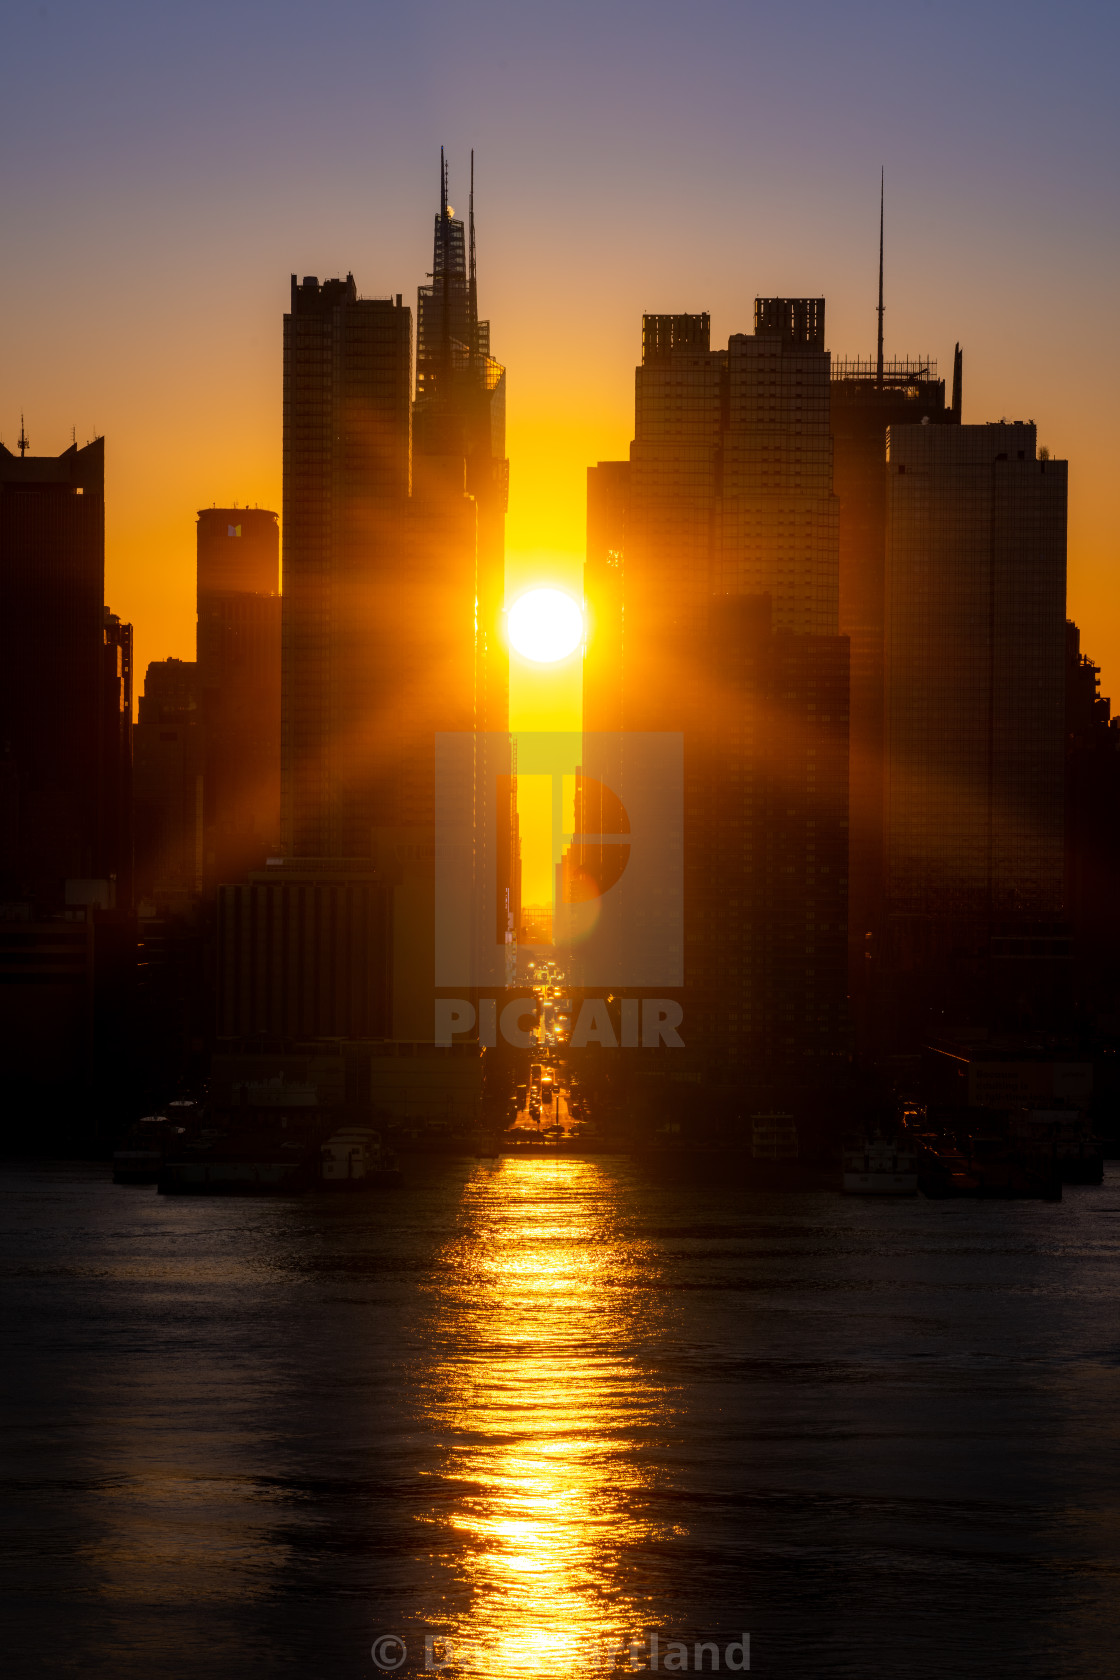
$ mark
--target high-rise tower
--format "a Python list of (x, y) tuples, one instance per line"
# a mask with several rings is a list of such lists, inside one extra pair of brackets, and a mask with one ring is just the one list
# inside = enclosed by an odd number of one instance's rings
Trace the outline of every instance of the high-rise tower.
[[(508, 755), (508, 661), (501, 632), (507, 466), (504, 451), (504, 369), (489, 356), (489, 324), (478, 319), (473, 220), (463, 224), (447, 201), (447, 166), (443, 160), (430, 282), (419, 289), (416, 385), (412, 389), (411, 314), (400, 299), (361, 299), (354, 279), (292, 282), (292, 307), (285, 319), (284, 492), (281, 727), (283, 869), (320, 860), (370, 866), (395, 895), (389, 951), (367, 957), (390, 964), (394, 1035), (414, 1038), (431, 1034), (436, 738), (447, 733), (483, 742), (471, 780), (472, 801), (489, 797)], [(495, 940), (502, 871), (509, 874), (509, 825), (498, 824), (498, 843), (480, 841), (479, 882), (489, 882), (479, 906), (479, 932)]]
[(956, 347), (951, 405), (946, 404), (946, 387), (930, 357), (884, 356), (884, 276), (883, 195), (881, 186), (875, 357), (833, 358), (831, 368), (831, 425), (834, 455), (834, 484), (839, 504), (839, 624), (851, 642), (849, 976), (857, 1041), (864, 1043), (873, 1029), (877, 959), (883, 931), (884, 667), (887, 474), (886, 439), (889, 427), (927, 422), (936, 425), (959, 423), (961, 416), (962, 355)]
[(478, 669), (476, 729), (504, 733), (508, 727), (508, 661), (501, 633), (501, 615), (504, 599), (505, 517), (508, 499), (508, 461), (505, 454), (506, 369), (490, 355), (490, 322), (479, 319), (474, 216), (474, 163), (472, 151), (468, 222), (457, 220), (448, 195), (448, 163), (441, 148), (440, 207), (435, 217), (432, 268), (428, 283), (418, 289), (416, 379), (413, 418), (414, 474), (423, 480), (423, 462), (441, 459), (462, 461), (465, 489), (475, 503), (477, 525)]
[(279, 592), (279, 534), (276, 513), (258, 507), (211, 508), (199, 510), (197, 530), (197, 651), (199, 702), (204, 758), (203, 821), (203, 879), (208, 892), (222, 882), (238, 880), (278, 850), (280, 839), (280, 674), (281, 600)]
[(848, 646), (837, 632), (837, 509), (832, 483), (823, 299), (757, 299), (753, 335), (733, 335), (726, 350), (711, 350), (708, 315), (644, 316), (642, 365), (637, 369), (635, 432), (629, 463), (600, 463), (589, 475), (588, 546), (589, 643), (584, 682), (585, 730), (670, 731), (683, 736), (684, 1040), (688, 1053), (678, 1067), (731, 1088), (747, 1076), (816, 1079), (847, 1054), (845, 974)]
[(402, 561), (404, 519), (409, 490), (411, 314), (397, 299), (360, 299), (352, 274), (344, 280), (291, 279), (291, 310), (284, 320), (284, 462), (281, 723), (283, 851), (291, 857), (369, 856), (372, 827), (385, 818), (382, 785), (398, 746), (385, 712), (390, 702), (400, 627), (393, 619)]
[(891, 990), (900, 1003), (914, 1006), (903, 1032), (929, 1030), (921, 1013), (964, 1002), (962, 975), (975, 979), (984, 1009), (999, 971), (1021, 990), (1005, 960), (1016, 940), (1042, 948), (1063, 913), (1066, 463), (1038, 455), (1033, 422), (963, 426), (907, 425), (890, 428), (887, 482), (886, 640), (886, 887)]
[(66, 878), (103, 880), (105, 902), (128, 903), (131, 873), (130, 770), (131, 756), (131, 630), (105, 611), (104, 597), (104, 440), (68, 449), (57, 457), (33, 457), (22, 434), (18, 458), (0, 445), (0, 618), (8, 629), (8, 651), (0, 671), (0, 757), (6, 765), (0, 783), (2, 847), (8, 866), (7, 898), (33, 900), (52, 910), (62, 903)]
[[(474, 160), (472, 151), (467, 222), (457, 219), (449, 201), (447, 160), (441, 148), (440, 205), (434, 221), (432, 266), (428, 283), (418, 290), (416, 392), (413, 416), (413, 496), (415, 540), (424, 546), (423, 522), (447, 518), (447, 491), (466, 492), (473, 506), (475, 534), (474, 563), (473, 716), (470, 723), (456, 723), (451, 713), (435, 726), (444, 731), (474, 727), (477, 749), (474, 772), (476, 823), (474, 868), (475, 938), (477, 951), (514, 937), (512, 905), (515, 868), (509, 728), (509, 661), (502, 630), (505, 578), (505, 519), (508, 497), (508, 463), (505, 453), (506, 369), (490, 355), (490, 322), (479, 318), (474, 209)], [(497, 812), (491, 843), (491, 823), (486, 811)]]

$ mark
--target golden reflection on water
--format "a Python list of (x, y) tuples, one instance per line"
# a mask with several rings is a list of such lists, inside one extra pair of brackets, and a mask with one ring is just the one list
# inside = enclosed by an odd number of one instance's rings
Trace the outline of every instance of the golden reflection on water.
[(454, 1495), (433, 1518), (437, 1551), (470, 1590), (471, 1608), (464, 1617), (429, 1620), (430, 1629), (448, 1637), (455, 1665), (493, 1677), (610, 1671), (614, 1653), (645, 1625), (642, 1610), (628, 1595), (621, 1555), (665, 1536), (642, 1512), (650, 1490), (641, 1445), (660, 1436), (670, 1416), (667, 1388), (642, 1362), (640, 1347), (656, 1326), (649, 1322), (649, 1245), (628, 1235), (620, 1221), (621, 1190), (607, 1169), (587, 1160), (511, 1159), (478, 1171), (465, 1187), (461, 1236), (450, 1246), (438, 1304), (440, 1343), (446, 1349), (425, 1396), (428, 1424), (444, 1438), (446, 1457), (437, 1475)]

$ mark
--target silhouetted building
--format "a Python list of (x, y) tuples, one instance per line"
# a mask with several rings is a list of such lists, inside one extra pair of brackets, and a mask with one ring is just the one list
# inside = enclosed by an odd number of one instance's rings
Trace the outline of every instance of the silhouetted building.
[(203, 881), (203, 750), (199, 704), (198, 665), (173, 658), (148, 664), (134, 732), (135, 774), (136, 872), (138, 902), (184, 910), (201, 894)]
[(105, 901), (128, 907), (131, 867), (128, 776), (131, 712), (131, 630), (104, 609), (104, 442), (99, 439), (79, 449), (74, 445), (57, 457), (15, 456), (0, 445), (0, 617), (7, 630), (6, 654), (0, 666), (0, 796), (6, 803), (0, 822), (7, 865), (2, 898), (32, 901), (48, 913), (64, 904), (66, 879), (106, 881)]
[[(220, 893), (220, 1034), (235, 1039), (246, 1035), (429, 1038), (433, 1029), (433, 861), (435, 857), (435, 740), (440, 732), (481, 732), (474, 793), (509, 800), (509, 747), (490, 758), (487, 730), (508, 741), (507, 657), (499, 632), (504, 585), (505, 457), (505, 371), (489, 353), (489, 324), (478, 320), (473, 224), (455, 221), (442, 165), (431, 282), (419, 290), (415, 406), (411, 397), (411, 313), (396, 299), (360, 299), (355, 281), (292, 280), (292, 304), (284, 322), (284, 586), (280, 664), (281, 862)], [(504, 940), (513, 839), (499, 822), (499, 858), (479, 857), (479, 881), (499, 882), (499, 899), (486, 894), (479, 933)], [(342, 922), (291, 921), (323, 914)]]
[(0, 1137), (6, 1150), (15, 1153), (85, 1147), (110, 1140), (128, 1109), (134, 1086), (132, 1012), (136, 971), (136, 921), (130, 914), (105, 903), (105, 880), (70, 882), (69, 904), (50, 915), (35, 914), (30, 903), (0, 905), (0, 1063), (4, 1070), (4, 1101), (0, 1115)]
[(831, 425), (834, 449), (834, 483), (839, 503), (839, 625), (851, 644), (849, 933), (849, 978), (857, 1027), (867, 1027), (869, 970), (882, 932), (883, 854), (886, 510), (887, 492), (886, 438), (889, 427), (915, 423), (943, 424), (960, 420), (961, 356), (957, 347), (952, 408), (945, 405), (945, 382), (937, 377), (935, 364), (919, 358), (832, 360)]
[(691, 766), (703, 789), (700, 800), (686, 794), (686, 824), (691, 816), (692, 846), (686, 829), (686, 963), (690, 969), (687, 1043), (701, 1045), (707, 1061), (739, 1074), (799, 1070), (807, 1079), (835, 1073), (846, 1052), (848, 1026), (846, 993), (848, 644), (844, 637), (771, 630), (769, 597), (725, 596), (713, 601), (709, 679), (719, 688), (713, 727), (697, 731)]
[(292, 279), (291, 308), (284, 321), (284, 469), (281, 746), (283, 850), (288, 857), (368, 856), (371, 829), (378, 821), (377, 780), (396, 747), (386, 715), (394, 689), (396, 638), (402, 633), (396, 589), (403, 566), (403, 525), (409, 491), (411, 314), (397, 299), (360, 299), (352, 274), (342, 280)]
[(774, 628), (812, 635), (836, 635), (838, 620), (838, 503), (832, 487), (832, 442), (829, 424), (830, 357), (824, 345), (824, 299), (756, 299), (754, 335), (736, 334), (729, 340), (727, 370), (727, 423), (722, 438), (722, 479), (714, 585), (716, 593), (733, 596), (766, 594), (771, 598)]
[[(431, 1030), (436, 735), (479, 731), (474, 796), (509, 806), (508, 657), (501, 635), (507, 466), (504, 450), (504, 368), (489, 355), (489, 324), (478, 319), (472, 210), (469, 226), (454, 218), (441, 165), (441, 204), (436, 217), (431, 284), (420, 288), (416, 399), (410, 403), (411, 316), (400, 300), (360, 300), (353, 279), (292, 283), (292, 308), (285, 320), (284, 571), (282, 662), (282, 849), (285, 860), (378, 859), (407, 876), (407, 890), (392, 872), (395, 950), (410, 942), (427, 963), (424, 1033)], [(495, 857), (476, 840), (477, 938), (491, 946), (516, 935), (513, 822), (498, 821)], [(394, 995), (394, 1031), (414, 1008)], [(414, 999), (418, 981), (412, 973), (405, 990)]]
[(382, 1038), (392, 1035), (392, 947), (393, 891), (366, 860), (323, 859), (281, 863), (251, 875), (249, 882), (219, 888), (218, 1037), (246, 1043), (256, 1037), (266, 1041), (264, 1048), (278, 1050), (294, 1040)]
[(108, 872), (116, 878), (115, 903), (122, 909), (131, 907), (134, 900), (133, 756), (133, 627), (105, 609), (102, 630), (99, 798), (99, 851), (102, 858), (116, 866)]
[(1083, 1019), (1094, 1021), (1105, 1019), (1115, 1032), (1120, 978), (1120, 720), (1112, 719), (1110, 701), (1099, 693), (1100, 668), (1081, 652), (1079, 627), (1067, 621), (1065, 677), (1066, 750), (1065, 765), (1065, 857), (1067, 910), (1072, 929), (1076, 988)]
[(1002, 1008), (1026, 1022), (1040, 981), (1033, 970), (1068, 954), (1068, 929), (1063, 925), (1066, 463), (1037, 457), (1033, 423), (970, 425), (908, 425), (890, 428), (888, 452), (886, 611), (886, 977), (899, 1039), (922, 1035), (948, 1011), (994, 1024)]
[(199, 510), (197, 530), (197, 637), (198, 695), (203, 744), (203, 882), (208, 893), (221, 883), (242, 879), (280, 849), (280, 745), (281, 609), (279, 570), (279, 531), (275, 512), (237, 507)]
[(758, 299), (754, 335), (734, 335), (726, 351), (711, 351), (708, 316), (645, 316), (630, 463), (600, 463), (589, 476), (588, 591), (591, 624), (584, 682), (585, 730), (679, 731), (684, 735), (684, 1051), (674, 1071), (731, 1085), (747, 1076), (819, 1081), (846, 1059), (847, 641), (837, 634), (837, 503), (832, 491), (828, 356), (821, 299)]
[[(415, 694), (415, 674), (425, 671), (424, 698), (432, 732), (472, 727), (477, 733), (476, 801), (503, 803), (495, 827), (496, 855), (487, 853), (489, 825), (478, 823), (475, 844), (477, 930), (479, 946), (509, 941), (508, 979), (512, 982), (516, 937), (514, 812), (506, 795), (510, 782), (508, 654), (501, 629), (505, 587), (505, 530), (509, 467), (505, 452), (506, 369), (490, 355), (490, 322), (478, 316), (472, 152), (468, 222), (457, 221), (448, 198), (447, 162), (441, 150), (441, 203), (434, 220), (431, 282), (418, 289), (416, 395), (413, 417), (413, 489), (410, 550), (418, 579), (428, 574), (436, 588), (432, 599), (413, 615), (415, 629), (402, 650), (410, 665), (406, 691)], [(463, 709), (467, 671), (459, 667), (459, 649), (471, 652), (472, 713), (468, 722)], [(466, 592), (451, 570), (454, 554), (473, 561), (473, 582)], [(472, 505), (473, 520), (465, 519), (460, 497), (464, 489)], [(472, 597), (472, 625), (461, 619), (461, 606)], [(424, 788), (432, 786), (428, 756), (422, 760)], [(425, 624), (433, 634), (429, 644), (414, 632)], [(453, 539), (448, 521), (459, 521), (460, 537)]]
[(490, 323), (478, 314), (472, 153), (468, 222), (457, 221), (448, 200), (447, 165), (441, 151), (441, 207), (435, 218), (431, 282), (418, 289), (416, 395), (413, 419), (414, 473), (420, 456), (446, 457), (464, 461), (466, 491), (474, 502), (477, 526), (478, 625), (475, 644), (478, 667), (477, 729), (504, 733), (508, 727), (508, 661), (500, 629), (504, 598), (504, 529), (508, 495), (509, 464), (505, 454), (506, 369), (490, 355)]

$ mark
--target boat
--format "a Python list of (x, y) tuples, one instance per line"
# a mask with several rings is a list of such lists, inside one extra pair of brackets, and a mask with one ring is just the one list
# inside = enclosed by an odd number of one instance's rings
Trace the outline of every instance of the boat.
[(395, 1157), (383, 1150), (380, 1133), (371, 1127), (352, 1125), (337, 1129), (320, 1147), (319, 1186), (325, 1189), (367, 1189), (387, 1187), (400, 1182), (401, 1176)]
[(164, 1158), (163, 1147), (127, 1147), (115, 1150), (112, 1159), (114, 1183), (128, 1185), (157, 1183)]
[(902, 1140), (866, 1137), (853, 1143), (844, 1150), (842, 1187), (845, 1194), (876, 1195), (915, 1195), (918, 1188), (917, 1158), (912, 1148)]
[(157, 1183), (169, 1148), (177, 1144), (184, 1134), (185, 1128), (164, 1115), (153, 1115), (137, 1120), (112, 1156), (113, 1183), (124, 1185), (144, 1185)]

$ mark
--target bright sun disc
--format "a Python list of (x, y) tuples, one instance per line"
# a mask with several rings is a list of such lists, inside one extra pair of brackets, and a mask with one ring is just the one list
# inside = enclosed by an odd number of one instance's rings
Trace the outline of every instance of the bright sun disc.
[(583, 615), (577, 602), (563, 591), (552, 588), (538, 588), (523, 594), (513, 605), (508, 614), (508, 632), (511, 645), (523, 658), (540, 663), (554, 663), (571, 655), (580, 644), (583, 634)]

